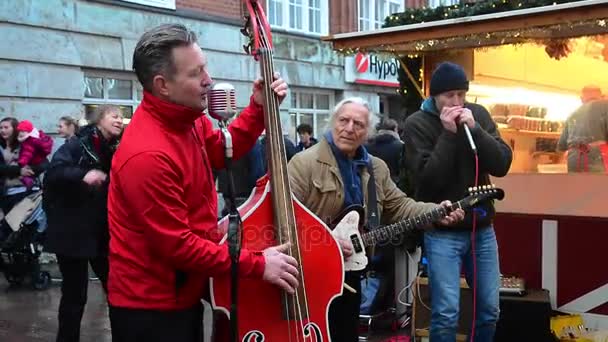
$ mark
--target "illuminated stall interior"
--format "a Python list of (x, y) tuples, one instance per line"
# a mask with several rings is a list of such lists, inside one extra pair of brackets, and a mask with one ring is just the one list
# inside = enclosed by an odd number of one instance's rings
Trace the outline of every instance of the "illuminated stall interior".
[(481, 104), (489, 110), (503, 137), (514, 150), (514, 159), (510, 173), (566, 173), (567, 169), (564, 152), (559, 150), (557, 146), (567, 118), (582, 105), (582, 99), (595, 100), (608, 94), (608, 35), (575, 38), (561, 41), (559, 47), (566, 55), (558, 59), (550, 56), (546, 45), (529, 43), (475, 49), (472, 54), (472, 80), (467, 100)]

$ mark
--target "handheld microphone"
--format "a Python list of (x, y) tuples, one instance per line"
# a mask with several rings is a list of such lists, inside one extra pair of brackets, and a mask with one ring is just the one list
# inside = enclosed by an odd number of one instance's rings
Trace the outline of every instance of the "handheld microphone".
[(469, 128), (467, 124), (463, 122), (463, 126), (472, 151), (476, 154), (477, 152), (476, 146), (472, 136)]
[(231, 118), (236, 114), (236, 99), (234, 86), (228, 83), (218, 83), (213, 85), (207, 93), (208, 103), (208, 112), (210, 116), (219, 121), (226, 121)]

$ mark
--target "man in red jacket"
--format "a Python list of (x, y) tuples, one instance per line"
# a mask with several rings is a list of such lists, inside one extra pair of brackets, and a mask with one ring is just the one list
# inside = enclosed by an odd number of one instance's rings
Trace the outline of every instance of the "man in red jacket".
[[(206, 291), (209, 277), (227, 273), (231, 269), (227, 245), (217, 245), (222, 235), (217, 228), (217, 197), (211, 168), (223, 168), (224, 152), (221, 131), (213, 129), (210, 121), (203, 113), (207, 106), (206, 93), (212, 81), (207, 70), (207, 58), (196, 41), (196, 35), (181, 25), (163, 25), (144, 33), (135, 48), (133, 67), (144, 89), (144, 97), (124, 135), (113, 161), (108, 204), (110, 239), (108, 294), (113, 342), (160, 341), (199, 341), (201, 322), (201, 298)], [(292, 293), (298, 285), (295, 259), (282, 253), (287, 246), (280, 246), (260, 252), (241, 250), (240, 276), (263, 279)], [(235, 159), (241, 157), (250, 149), (264, 128), (261, 81), (255, 81), (249, 105), (229, 127), (233, 139)], [(281, 99), (286, 95), (288, 85), (279, 77), (271, 85)]]

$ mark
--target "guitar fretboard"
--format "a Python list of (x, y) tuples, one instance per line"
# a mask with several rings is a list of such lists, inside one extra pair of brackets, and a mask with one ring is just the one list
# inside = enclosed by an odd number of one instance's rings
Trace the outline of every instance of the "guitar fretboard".
[(380, 227), (369, 232), (361, 235), (362, 240), (366, 246), (372, 246), (380, 242), (385, 242), (402, 233), (420, 228), (431, 224), (440, 220), (456, 209), (465, 209), (464, 202), (462, 201), (458, 201), (447, 208), (441, 207), (415, 217), (392, 224)]

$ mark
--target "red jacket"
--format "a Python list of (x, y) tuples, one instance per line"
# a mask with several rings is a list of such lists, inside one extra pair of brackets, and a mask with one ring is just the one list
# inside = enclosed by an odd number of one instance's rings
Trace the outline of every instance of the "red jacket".
[(27, 165), (36, 166), (42, 163), (52, 151), (53, 143), (52, 138), (47, 135), (42, 131), (39, 131), (39, 137), (33, 137), (31, 136), (22, 142), (21, 141), (18, 163), (22, 167)]
[[(194, 306), (206, 292), (209, 277), (230, 272), (230, 261), (227, 245), (217, 245), (223, 234), (217, 230), (217, 197), (211, 169), (223, 167), (224, 151), (221, 132), (213, 129), (210, 120), (199, 111), (163, 101), (146, 92), (144, 97), (126, 130), (113, 160), (110, 178), (108, 206), (110, 240), (108, 298), (110, 304), (118, 307), (163, 310), (183, 309)], [(235, 158), (241, 157), (251, 147), (263, 129), (262, 108), (252, 102), (229, 127), (233, 137)], [(262, 253), (242, 250), (240, 265), (241, 276), (262, 278), (265, 264)]]

